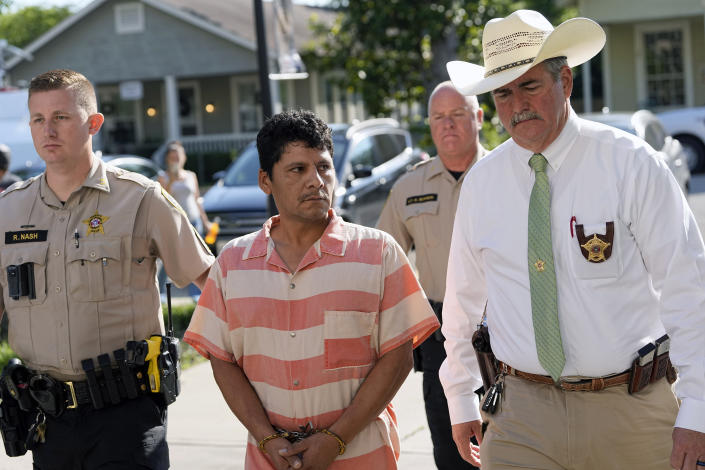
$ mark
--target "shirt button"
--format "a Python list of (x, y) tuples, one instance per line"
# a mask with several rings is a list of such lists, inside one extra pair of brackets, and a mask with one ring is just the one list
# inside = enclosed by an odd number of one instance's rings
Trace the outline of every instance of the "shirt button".
[(294, 380), (293, 383), (293, 385), (298, 386), (299, 384), (299, 380)]
[(61, 290), (61, 287), (57, 285), (55, 288), (55, 290), (58, 294)]
[(90, 255), (91, 257), (95, 257), (95, 252), (91, 252)]
[(296, 333), (292, 331), (291, 333), (290, 331), (290, 335), (292, 338), (296, 336)]
[(59, 256), (60, 255), (60, 251), (58, 250), (57, 249), (54, 253), (55, 256)]
[(289, 287), (291, 288), (289, 289), (293, 289), (295, 288), (295, 284), (294, 283), (290, 283)]

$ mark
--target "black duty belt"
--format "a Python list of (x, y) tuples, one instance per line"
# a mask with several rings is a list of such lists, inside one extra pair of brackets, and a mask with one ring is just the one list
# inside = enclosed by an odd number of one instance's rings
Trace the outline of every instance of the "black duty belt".
[[(96, 379), (101, 401), (105, 404), (117, 404), (127, 399), (132, 399), (147, 393), (148, 389), (144, 382), (136, 389), (132, 387), (126, 387), (121, 376), (117, 375), (119, 369), (113, 369), (116, 375), (114, 375), (115, 389), (111, 391), (112, 389), (102, 377)], [(66, 408), (70, 409), (89, 404), (94, 405), (94, 399), (90, 390), (90, 384), (87, 379), (86, 381), (70, 381), (60, 382), (65, 392)], [(138, 371), (135, 375), (137, 380), (145, 375)]]
[(114, 350), (114, 363), (106, 352), (97, 357), (97, 366), (92, 358), (82, 360), (81, 365), (86, 375), (86, 381), (60, 381), (45, 373), (32, 371), (22, 366), (30, 379), (16, 386), (25, 388), (43, 411), (52, 416), (58, 416), (66, 409), (72, 409), (89, 404), (95, 409), (100, 409), (107, 405), (116, 405), (127, 399), (133, 399), (147, 393), (161, 394), (167, 405), (173, 402), (179, 394), (180, 388), (178, 377), (179, 373), (179, 341), (172, 336), (152, 335), (149, 339), (140, 341), (128, 341), (125, 349)]
[(95, 409), (100, 409), (108, 405), (116, 405), (128, 399), (133, 399), (150, 392), (146, 379), (146, 374), (143, 367), (133, 367), (129, 368), (101, 367), (98, 374), (93, 370), (86, 370), (87, 380), (83, 381), (61, 381), (43, 373), (32, 373), (29, 382), (29, 392), (42, 410), (53, 416), (59, 416), (65, 409), (75, 409), (81, 406), (89, 405)]

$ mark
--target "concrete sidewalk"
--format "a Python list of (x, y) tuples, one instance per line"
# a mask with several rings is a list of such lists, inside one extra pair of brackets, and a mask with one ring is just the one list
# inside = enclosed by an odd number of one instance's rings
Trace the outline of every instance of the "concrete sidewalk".
[[(202, 363), (185, 370), (182, 377), (182, 392), (178, 399), (169, 409), (168, 436), (172, 470), (234, 470), (243, 469), (247, 432), (228, 408), (213, 378), (209, 363)], [(403, 385), (393, 402), (397, 413), (402, 452), (399, 464), (401, 470), (434, 470), (431, 440), (426, 421), (422, 393), (422, 374), (411, 373)], [(31, 454), (15, 459), (2, 454), (0, 458), (0, 470), (32, 469)]]

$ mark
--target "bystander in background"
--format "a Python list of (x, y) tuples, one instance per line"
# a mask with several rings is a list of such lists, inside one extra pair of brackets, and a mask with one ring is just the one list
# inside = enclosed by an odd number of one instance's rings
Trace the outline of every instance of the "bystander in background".
[[(168, 144), (165, 159), (166, 171), (157, 178), (159, 182), (179, 204), (186, 214), (188, 219), (201, 237), (207, 232), (211, 224), (207, 217), (202, 205), (197, 174), (184, 168), (187, 159), (184, 147), (180, 142), (175, 141)], [(188, 291), (190, 296), (197, 302), (201, 290), (193, 284), (189, 284)], [(166, 274), (162, 268), (159, 276), (160, 290), (163, 294), (166, 280)]]
[(0, 193), (16, 182), (22, 181), (17, 175), (12, 174), (9, 170), (10, 159), (11, 153), (9, 147), (3, 144), (0, 144)]

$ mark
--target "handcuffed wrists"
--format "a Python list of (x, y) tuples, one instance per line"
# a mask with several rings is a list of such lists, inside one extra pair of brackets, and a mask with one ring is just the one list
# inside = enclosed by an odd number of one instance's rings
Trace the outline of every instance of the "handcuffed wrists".
[(337, 441), (338, 447), (338, 455), (343, 455), (346, 449), (346, 444), (342, 439), (342, 438), (335, 433), (326, 428), (324, 428), (316, 431), (319, 433), (322, 433), (327, 435), (333, 438)]
[(267, 436), (260, 440), (258, 444), (259, 449), (263, 452), (266, 453), (265, 446), (269, 441), (279, 438), (285, 438), (285, 439), (289, 436), (289, 432), (283, 431), (285, 432), (278, 432)]

